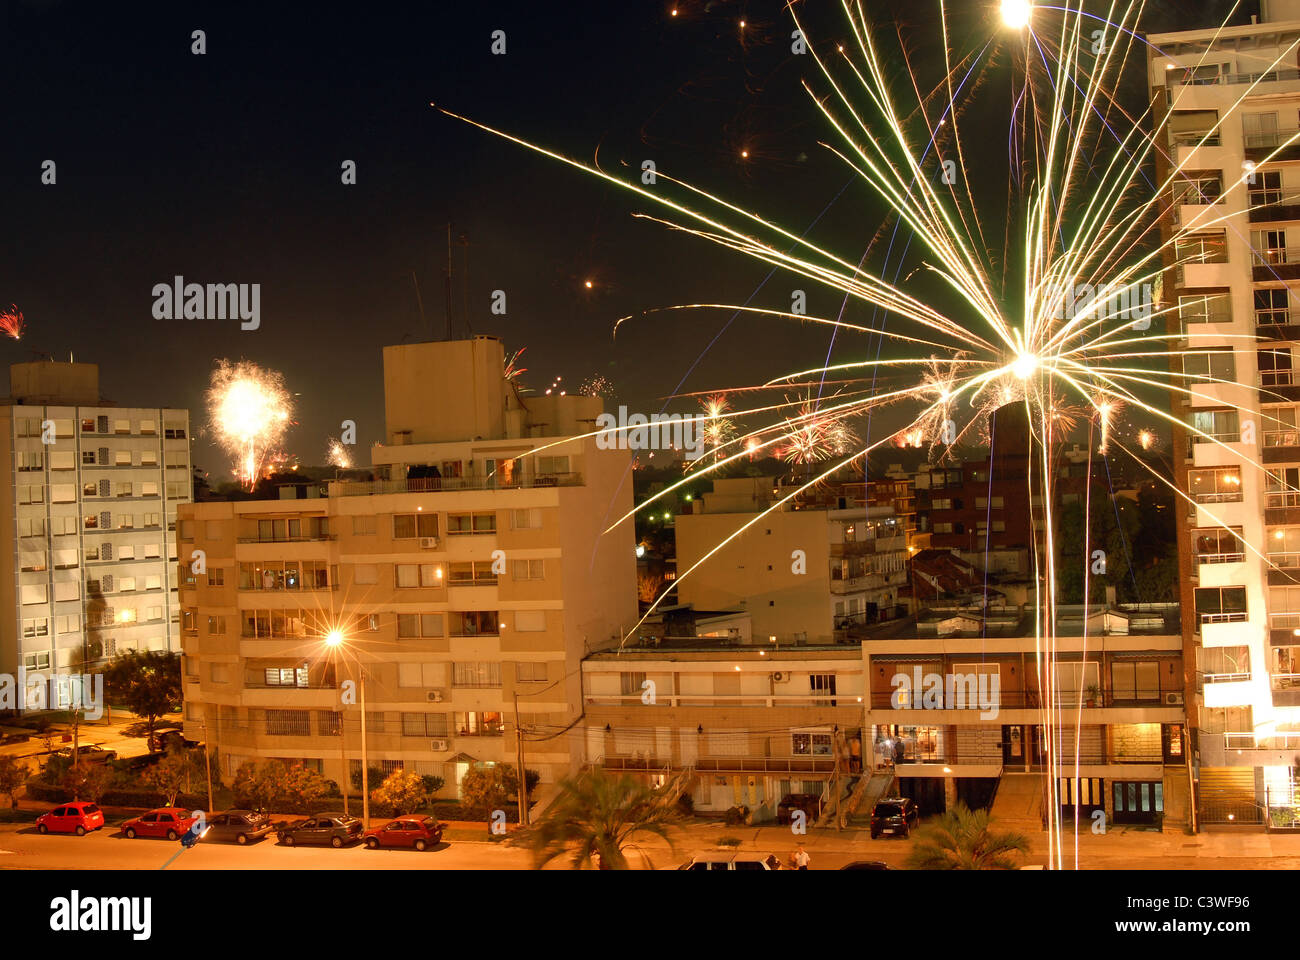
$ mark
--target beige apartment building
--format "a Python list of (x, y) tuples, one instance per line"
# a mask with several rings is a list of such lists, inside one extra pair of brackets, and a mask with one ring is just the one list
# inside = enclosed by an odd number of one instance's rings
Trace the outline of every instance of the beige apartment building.
[(687, 788), (697, 810), (717, 812), (744, 805), (758, 823), (775, 819), (782, 800), (791, 794), (812, 795), (825, 802), (860, 771), (864, 709), (862, 653), (858, 645), (812, 644), (793, 648), (760, 640), (751, 644), (727, 645), (715, 640), (681, 638), (654, 646), (636, 645), (592, 655), (582, 665), (585, 706), (585, 761), (611, 770), (631, 772), (658, 785), (683, 770), (694, 775)]
[[(10, 365), (10, 396), (0, 402), (0, 469), (9, 481), (0, 486), (0, 603), (12, 613), (0, 623), (0, 672), (13, 675), (19, 668), (48, 674), (81, 674), (95, 670), (115, 654), (134, 650), (179, 650), (180, 644), (174, 533), (178, 506), (191, 500), (189, 416), (185, 409), (120, 407), (100, 396), (97, 364), (47, 361)], [(56, 697), (76, 697), (73, 687), (58, 685)]]
[[(448, 797), (473, 765), (515, 762), (519, 726), (524, 730), (525, 764), (553, 782), (581, 760), (579, 743), (565, 733), (582, 715), (580, 663), (584, 655), (616, 644), (636, 619), (635, 547), (631, 520), (603, 532), (633, 507), (628, 453), (598, 448), (584, 433), (601, 409), (599, 400), (585, 397), (520, 397), (503, 375), (504, 349), (494, 337), (464, 341), (413, 344), (384, 350), (387, 442), (373, 449), (374, 481), (331, 481), (319, 495), (293, 499), (198, 503), (184, 510), (179, 532), (182, 562), (202, 550), (206, 573), (191, 572), (183, 589), (187, 731), (216, 743), (227, 776), (245, 761), (276, 757), (307, 763), (342, 785), (345, 771), (361, 767), (361, 694), (365, 694), (365, 747), (370, 765), (440, 776)], [(331, 655), (322, 640), (335, 627), (347, 638), (343, 654)]]
[(1189, 665), (1188, 708), (1198, 768), (1200, 813), (1203, 822), (1261, 823), (1269, 807), (1294, 807), (1295, 754), (1300, 741), (1300, 382), (1294, 367), (1300, 334), (1294, 286), (1300, 275), (1300, 145), (1294, 142), (1300, 116), (1300, 0), (1265, 0), (1258, 23), (1220, 29), (1218, 25), (1150, 37), (1149, 82), (1160, 125), (1159, 183), (1177, 167), (1163, 236), (1174, 241), (1165, 264), (1165, 299), (1176, 306), (1184, 373), (1205, 378), (1172, 397), (1174, 414), (1201, 434), (1175, 430), (1176, 480), (1189, 499), (1179, 531), (1185, 653)]
[[(759, 519), (760, 514), (794, 490), (770, 478), (715, 479), (712, 491), (695, 498), (692, 511), (675, 518), (679, 602), (703, 610), (740, 610), (750, 613), (755, 637), (811, 643), (846, 641), (848, 628), (901, 616), (901, 597), (908, 580), (906, 531), (891, 506), (867, 506), (862, 497), (863, 485), (809, 491)], [(686, 577), (686, 571), (729, 538), (733, 538)]]

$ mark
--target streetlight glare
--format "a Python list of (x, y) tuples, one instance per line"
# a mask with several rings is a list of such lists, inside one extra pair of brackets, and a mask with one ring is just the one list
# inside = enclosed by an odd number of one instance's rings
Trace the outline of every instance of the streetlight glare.
[(332, 648), (342, 645), (344, 641), (344, 635), (340, 628), (333, 628), (327, 634), (324, 641), (326, 645)]
[(1001, 0), (1001, 15), (1005, 25), (1014, 29), (1020, 29), (1028, 25), (1032, 11), (1032, 3), (1028, 0)]

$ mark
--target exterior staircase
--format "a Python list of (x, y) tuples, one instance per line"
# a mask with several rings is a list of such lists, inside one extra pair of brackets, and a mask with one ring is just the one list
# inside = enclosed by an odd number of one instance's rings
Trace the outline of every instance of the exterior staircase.
[(896, 780), (894, 769), (888, 769), (873, 771), (860, 777), (844, 806), (846, 825), (857, 827), (869, 827), (871, 815), (876, 804), (889, 793)]

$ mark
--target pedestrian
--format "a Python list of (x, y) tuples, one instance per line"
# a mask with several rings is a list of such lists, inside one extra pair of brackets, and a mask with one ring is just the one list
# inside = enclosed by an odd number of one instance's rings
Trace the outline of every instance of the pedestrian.
[(804, 844), (800, 843), (793, 859), (794, 866), (796, 870), (807, 870), (811, 858), (805, 849)]

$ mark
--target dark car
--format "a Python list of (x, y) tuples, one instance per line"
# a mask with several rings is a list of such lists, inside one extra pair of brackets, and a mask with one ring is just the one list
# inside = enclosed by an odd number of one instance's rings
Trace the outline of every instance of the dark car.
[(328, 813), (318, 815), (290, 824), (283, 824), (277, 828), (277, 835), (280, 843), (287, 846), (298, 844), (328, 844), (337, 848), (359, 839), (363, 831), (361, 819), (341, 813)]
[(789, 825), (792, 821), (792, 815), (794, 811), (799, 810), (804, 811), (806, 824), (812, 824), (821, 815), (821, 798), (815, 794), (794, 793), (786, 795), (778, 805), (776, 816), (777, 823), (781, 825)]
[[(78, 761), (88, 763), (105, 763), (117, 759), (116, 751), (108, 749), (92, 744), (85, 744), (80, 746), (76, 752)], [(69, 747), (57, 751), (55, 755), (65, 759), (72, 760), (74, 750)]]
[(207, 828), (202, 835), (203, 841), (232, 842), (242, 845), (269, 835), (274, 829), (269, 817), (264, 814), (248, 810), (235, 809), (220, 813), (208, 819)]
[(890, 869), (886, 863), (882, 861), (872, 860), (864, 860), (850, 862), (839, 869), (844, 870), (886, 870)]
[(174, 746), (179, 749), (184, 748), (192, 748), (198, 746), (198, 742), (186, 738), (180, 729), (168, 729), (156, 732), (148, 738), (147, 745), (150, 752), (164, 752), (169, 748)]
[(872, 811), (870, 830), (872, 839), (885, 835), (907, 837), (920, 818), (918, 809), (912, 800), (904, 798), (880, 800)]
[(381, 827), (377, 827), (365, 832), (363, 838), (368, 849), (389, 848), (411, 848), (421, 851), (437, 845), (441, 841), (444, 825), (430, 816), (409, 816), (396, 819)]
[(105, 823), (104, 813), (97, 804), (86, 802), (73, 802), (56, 808), (40, 816), (36, 820), (38, 833), (61, 832), (74, 833), (79, 836), (84, 836), (88, 832), (102, 828)]

